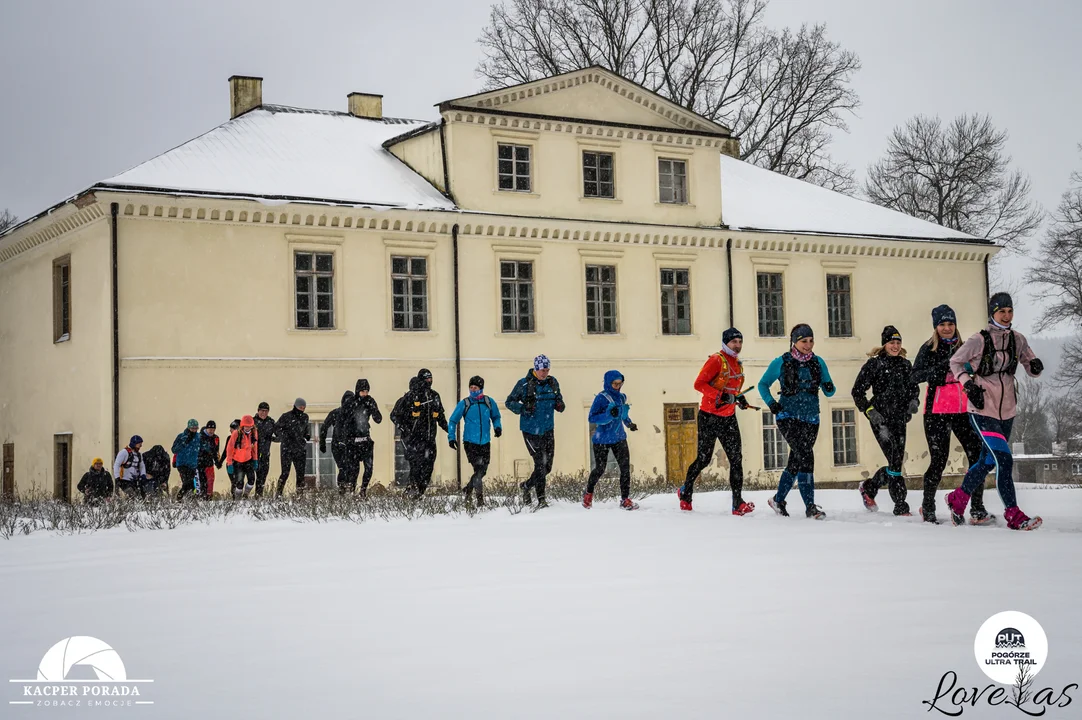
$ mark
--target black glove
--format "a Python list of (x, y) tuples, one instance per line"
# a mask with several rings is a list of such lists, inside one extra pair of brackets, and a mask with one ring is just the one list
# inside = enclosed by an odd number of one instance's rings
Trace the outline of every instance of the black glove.
[(920, 407), (920, 403), (919, 399), (913, 399), (910, 403), (907, 411), (910, 416), (914, 415), (918, 413)]
[(638, 427), (637, 426), (634, 422), (630, 422), (627, 429), (633, 432), (637, 431)]
[(985, 390), (975, 383), (971, 378), (964, 384), (964, 390), (968, 398), (975, 408), (979, 410), (984, 408), (984, 396)]
[(494, 434), (496, 438), (500, 438), (502, 435), (502, 427), (495, 427), (494, 430)]
[(739, 396), (736, 401), (737, 406), (742, 409), (748, 409), (750, 406), (745, 396)]
[(729, 393), (722, 392), (717, 394), (715, 402), (715, 407), (720, 408), (725, 405), (732, 404), (735, 402), (735, 396)]
[(835, 392), (835, 385), (831, 382), (827, 382), (822, 384), (822, 388), (826, 394), (830, 394)]
[(532, 415), (536, 407), (536, 398), (529, 398), (524, 399), (522, 403), (522, 414), (528, 416)]
[(451, 439), (448, 443), (451, 449), (456, 450), (458, 449), (458, 445), (457, 440)]
[(564, 412), (566, 406), (562, 400), (557, 400), (555, 406), (555, 410), (560, 413)]
[(874, 428), (875, 427), (884, 424), (885, 419), (881, 413), (873, 407), (868, 409), (865, 413)]
[(777, 401), (774, 401), (769, 404), (769, 409), (772, 414), (776, 415), (782, 412), (782, 407), (781, 403)]
[(620, 414), (620, 409), (614, 405), (609, 408), (609, 414), (614, 418), (618, 418)]
[(1039, 358), (1035, 358), (1030, 361), (1030, 370), (1035, 376), (1039, 376), (1043, 371), (1044, 367), (1042, 362)]
[(325, 441), (321, 441), (319, 445), (320, 452), (324, 454), (327, 452), (327, 448), (326, 443)]

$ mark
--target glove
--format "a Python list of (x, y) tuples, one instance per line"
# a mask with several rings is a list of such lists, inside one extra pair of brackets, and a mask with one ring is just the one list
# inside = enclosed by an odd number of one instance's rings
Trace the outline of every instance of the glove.
[(634, 422), (630, 422), (627, 429), (633, 432), (637, 431), (637, 426)]
[(913, 399), (910, 403), (907, 411), (910, 416), (917, 414), (919, 410), (920, 404), (919, 399)]
[(259, 462), (257, 458), (254, 462), (254, 468), (252, 468), (256, 471), (258, 471), (259, 467)]
[(495, 427), (494, 430), (494, 434), (496, 438), (500, 438), (502, 435), (502, 427)]
[(833, 382), (827, 382), (822, 384), (822, 388), (826, 394), (831, 394), (835, 392), (835, 386)]
[(1043, 371), (1044, 367), (1042, 362), (1039, 358), (1035, 358), (1030, 361), (1030, 370), (1035, 376), (1039, 376)]
[(963, 388), (968, 398), (975, 408), (979, 410), (984, 408), (984, 395), (985, 391), (971, 379), (964, 384)]
[(448, 443), (451, 449), (456, 450), (458, 449), (458, 444), (457, 440), (453, 439), (449, 439)]
[(327, 450), (326, 443), (325, 441), (321, 441), (319, 445), (320, 453), (326, 454)]
[(232, 464), (230, 464), (226, 466), (227, 474), (230, 476), (234, 475), (233, 474), (234, 469)]
[(618, 418), (620, 415), (620, 409), (614, 405), (609, 408), (609, 414), (614, 418)]
[(737, 406), (743, 409), (747, 410), (750, 406), (747, 400), (744, 396), (739, 396), (736, 401)]
[(777, 401), (772, 401), (768, 407), (771, 413), (775, 415), (779, 414), (783, 410), (781, 403)]
[(522, 414), (524, 415), (531, 416), (536, 408), (536, 400), (534, 399), (528, 398), (522, 401)]
[(555, 407), (555, 411), (562, 413), (566, 408), (566, 407), (562, 400), (557, 400)]
[(728, 393), (720, 393), (716, 396), (715, 407), (719, 408), (724, 405), (733, 404), (736, 400), (735, 395)]
[(871, 407), (865, 412), (873, 427), (884, 425), (885, 419), (879, 411), (873, 407)]

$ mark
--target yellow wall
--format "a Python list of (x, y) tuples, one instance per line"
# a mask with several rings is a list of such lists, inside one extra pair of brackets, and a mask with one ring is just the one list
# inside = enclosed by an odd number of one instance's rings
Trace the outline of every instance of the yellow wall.
[[(72, 492), (94, 456), (110, 457), (112, 449), (112, 433), (110, 269), (108, 222), (100, 219), (0, 264), (0, 443), (15, 443), (15, 489), (22, 495), (41, 491), (52, 495), (55, 488), (54, 435), (72, 433)], [(52, 275), (54, 259), (71, 254), (71, 333), (69, 341), (53, 343)], [(59, 222), (70, 213), (70, 207), (57, 212)]]
[(395, 144), (389, 149), (397, 157), (441, 191), (445, 191), (445, 179), (440, 132), (436, 129)]

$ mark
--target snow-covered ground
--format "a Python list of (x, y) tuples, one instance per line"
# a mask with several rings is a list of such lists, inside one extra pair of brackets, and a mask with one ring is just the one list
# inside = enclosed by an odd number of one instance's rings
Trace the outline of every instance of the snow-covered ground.
[[(855, 491), (820, 491), (817, 498), (831, 516), (826, 522), (776, 517), (766, 506), (767, 493), (748, 494), (760, 509), (744, 519), (728, 515), (729, 493), (698, 494), (695, 513), (679, 513), (674, 496), (647, 497), (638, 513), (623, 512), (611, 501), (587, 510), (565, 503), (534, 514), (493, 513), (412, 521), (314, 524), (243, 521), (132, 533), (122, 529), (81, 536), (32, 535), (0, 542), (0, 676), (32, 678), (44, 652), (61, 638), (82, 634), (100, 638), (119, 651), (130, 678), (151, 678), (142, 695), (155, 705), (117, 709), (72, 709), (9, 705), (18, 688), (6, 688), (3, 717), (105, 716), (191, 718), (774, 718), (923, 718), (942, 674), (953, 669), (969, 687), (989, 684), (974, 660), (973, 636), (988, 616), (1003, 610), (1024, 610), (1042, 623), (1049, 640), (1049, 659), (1034, 689), (1082, 681), (1082, 490), (1022, 490), (1021, 507), (1046, 519), (1039, 531), (923, 525), (918, 519), (865, 514)], [(965, 709), (964, 717), (1022, 717), (1015, 708), (982, 706)], [(1078, 717), (1076, 703), (1044, 717)], [(1002, 510), (991, 491), (989, 509)]]

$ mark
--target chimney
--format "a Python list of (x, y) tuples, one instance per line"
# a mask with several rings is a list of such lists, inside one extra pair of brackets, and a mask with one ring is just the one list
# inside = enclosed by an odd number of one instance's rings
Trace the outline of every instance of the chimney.
[(375, 119), (379, 120), (383, 118), (382, 109), (382, 95), (366, 93), (354, 92), (347, 95), (348, 103), (348, 110), (351, 115), (362, 118)]
[(229, 78), (230, 94), (230, 120), (262, 105), (262, 78), (258, 77), (234, 75)]

